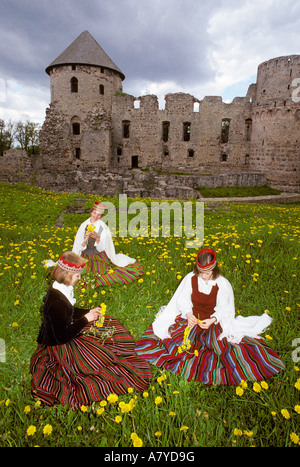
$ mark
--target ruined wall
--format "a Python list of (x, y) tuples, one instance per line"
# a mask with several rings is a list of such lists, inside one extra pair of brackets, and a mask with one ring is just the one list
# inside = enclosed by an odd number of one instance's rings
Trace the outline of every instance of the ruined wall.
[[(179, 93), (166, 95), (165, 110), (158, 110), (158, 101), (156, 96), (143, 96), (139, 98), (139, 108), (133, 107), (137, 99), (130, 95), (115, 96), (112, 116), (114, 127), (111, 163), (115, 167), (129, 168), (133, 166), (133, 157), (138, 159), (138, 167), (145, 168), (159, 168), (163, 170), (188, 172), (193, 171), (215, 173), (227, 172), (238, 169), (247, 170), (246, 161), (247, 147), (245, 143), (245, 118), (250, 112), (249, 97), (237, 98), (230, 104), (224, 103), (221, 97), (205, 97), (201, 102), (188, 94)], [(228, 135), (226, 142), (222, 142), (222, 119), (228, 119)], [(129, 137), (123, 138), (122, 129), (125, 120), (130, 127)]]
[[(118, 73), (105, 68), (81, 65), (57, 66), (50, 71), (51, 85), (51, 103), (40, 136), (41, 169), (90, 171), (95, 175), (104, 170), (122, 172), (125, 179), (127, 171), (136, 168), (203, 175), (262, 173), (266, 175), (267, 184), (287, 190), (299, 190), (300, 132), (300, 103), (293, 100), (293, 83), (300, 75), (300, 56), (289, 56), (270, 60), (258, 66), (257, 83), (250, 85), (246, 97), (237, 97), (230, 103), (225, 103), (219, 96), (208, 96), (200, 100), (187, 93), (166, 94), (165, 99), (165, 109), (159, 109), (157, 95), (135, 97), (122, 92), (122, 79)], [(72, 91), (71, 81), (74, 77), (77, 81), (78, 91)]]

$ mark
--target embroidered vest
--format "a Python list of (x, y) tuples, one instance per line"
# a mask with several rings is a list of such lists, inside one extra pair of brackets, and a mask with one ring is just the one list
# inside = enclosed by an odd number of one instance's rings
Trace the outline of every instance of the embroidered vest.
[(212, 287), (210, 294), (206, 294), (199, 292), (198, 287), (198, 277), (195, 275), (193, 275), (191, 280), (192, 284), (192, 293), (191, 298), (193, 306), (193, 313), (198, 319), (203, 320), (209, 318), (211, 314), (213, 314), (215, 310), (214, 309), (216, 305), (217, 295), (219, 288), (217, 284)]

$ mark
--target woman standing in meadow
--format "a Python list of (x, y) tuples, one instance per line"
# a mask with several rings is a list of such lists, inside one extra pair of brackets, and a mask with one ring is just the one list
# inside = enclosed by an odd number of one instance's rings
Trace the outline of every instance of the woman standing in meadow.
[(31, 359), (30, 370), (32, 377), (32, 389), (33, 395), (48, 405), (61, 404), (76, 408), (104, 399), (111, 393), (120, 394), (126, 394), (130, 386), (139, 392), (146, 389), (152, 376), (147, 362), (134, 352), (135, 344), (130, 334), (117, 319), (105, 314), (105, 305), (89, 310), (75, 307), (76, 300), (73, 295), (73, 287), (80, 279), (87, 260), (71, 252), (66, 252), (60, 258), (52, 274), (55, 281), (49, 289), (44, 302), (43, 311), (43, 319), (37, 341), (38, 346)]
[(235, 317), (234, 296), (232, 287), (228, 280), (221, 275), (214, 250), (210, 249), (203, 249), (197, 255), (194, 271), (186, 275), (167, 306), (162, 307), (155, 320), (136, 344), (136, 350), (138, 354), (156, 366), (164, 368), (184, 377), (188, 380), (194, 379), (205, 384), (222, 384), (237, 385), (246, 380), (259, 381), (270, 377), (286, 368), (278, 356), (259, 336), (272, 320), (265, 312), (262, 316)]
[(101, 219), (105, 209), (105, 205), (95, 201), (90, 218), (83, 222), (80, 226), (75, 237), (73, 248), (73, 252), (88, 259), (88, 264), (85, 272), (94, 272), (96, 276), (96, 285), (99, 286), (111, 285), (113, 283), (121, 283), (126, 284), (134, 281), (144, 273), (142, 266), (134, 259), (122, 254), (116, 254), (110, 230), (109, 228)]

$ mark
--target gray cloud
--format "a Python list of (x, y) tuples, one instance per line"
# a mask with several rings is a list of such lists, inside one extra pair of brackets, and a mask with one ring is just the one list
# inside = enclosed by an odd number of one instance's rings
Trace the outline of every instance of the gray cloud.
[[(141, 95), (143, 89), (153, 87), (168, 92), (181, 90), (195, 95), (200, 98), (204, 95), (215, 94), (220, 95), (227, 86), (233, 89), (243, 82), (245, 88), (250, 77), (255, 75), (257, 67), (261, 61), (281, 55), (300, 53), (298, 30), (300, 26), (300, 2), (296, 0), (267, 0), (263, 2), (256, 0), (128, 0), (2, 0), (0, 22), (0, 79), (14, 80), (24, 87), (26, 93), (33, 93), (38, 87), (40, 96), (45, 92), (45, 102), (49, 94), (49, 79), (44, 70), (83, 30), (88, 30), (125, 75), (124, 90), (137, 96)], [(0, 107), (0, 118), (4, 118), (12, 104), (16, 113), (16, 98), (11, 105), (9, 100)], [(165, 88), (170, 83), (170, 89)]]

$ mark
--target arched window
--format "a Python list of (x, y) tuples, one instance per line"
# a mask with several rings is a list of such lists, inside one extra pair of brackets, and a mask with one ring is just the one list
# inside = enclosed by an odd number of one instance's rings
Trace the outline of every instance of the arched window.
[(99, 85), (99, 91), (100, 95), (104, 95), (104, 85), (100, 84), (102, 85)]
[(75, 135), (80, 135), (81, 131), (80, 120), (78, 117), (79, 116), (74, 116), (71, 120), (71, 126), (72, 134)]
[(78, 79), (76, 77), (72, 77), (70, 81), (71, 88), (71, 92), (77, 93), (78, 91)]

